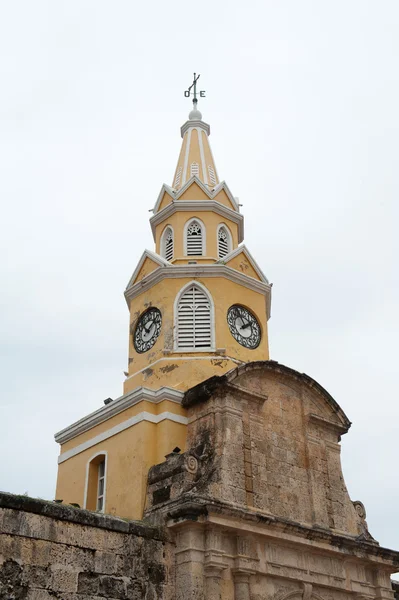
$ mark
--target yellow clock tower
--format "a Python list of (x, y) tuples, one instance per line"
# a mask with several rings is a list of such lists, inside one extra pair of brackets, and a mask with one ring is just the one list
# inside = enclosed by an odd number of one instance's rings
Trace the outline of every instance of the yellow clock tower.
[(127, 285), (125, 296), (130, 313), (128, 370), (122, 396), (106, 403), (99, 409), (56, 434), (55, 439), (61, 445), (56, 497), (70, 503), (74, 502), (85, 508), (137, 519), (143, 517), (148, 469), (177, 447), (185, 449), (187, 418), (181, 400), (186, 390), (214, 375), (220, 375), (243, 363), (269, 359), (267, 324), (270, 315), (271, 286), (244, 243), (244, 220), (236, 200), (225, 182), (220, 180), (209, 142), (210, 127), (203, 119), (194, 93), (193, 109), (181, 129), (182, 145), (172, 185), (163, 185), (156, 201), (150, 222), (156, 250), (145, 250)]

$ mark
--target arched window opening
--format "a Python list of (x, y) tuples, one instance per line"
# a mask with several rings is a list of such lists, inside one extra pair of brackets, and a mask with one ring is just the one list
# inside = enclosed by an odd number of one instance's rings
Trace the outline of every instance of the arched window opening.
[(199, 165), (197, 162), (193, 162), (191, 165), (190, 171), (191, 173), (191, 177), (196, 176), (198, 177), (199, 175)]
[(171, 227), (167, 227), (164, 232), (162, 236), (161, 245), (161, 253), (164, 258), (169, 261), (173, 260), (174, 252), (174, 238), (173, 231)]
[(186, 254), (189, 256), (197, 256), (203, 254), (203, 229), (200, 223), (196, 220), (191, 222), (187, 228), (186, 237)]
[(182, 294), (179, 299), (176, 308), (177, 312), (176, 319), (176, 348), (183, 350), (197, 350), (212, 348), (212, 308), (210, 298), (202, 288), (194, 284), (188, 287)]
[(210, 182), (213, 185), (217, 184), (216, 183), (216, 177), (215, 172), (212, 166), (210, 165), (209, 164), (208, 169), (209, 176)]
[(105, 508), (106, 484), (106, 464), (107, 458), (106, 453), (99, 453), (90, 460), (87, 465), (85, 504), (85, 508), (89, 510), (95, 510), (100, 512), (104, 512)]
[(231, 241), (230, 236), (225, 226), (221, 226), (218, 230), (218, 257), (221, 258), (225, 257), (231, 250)]

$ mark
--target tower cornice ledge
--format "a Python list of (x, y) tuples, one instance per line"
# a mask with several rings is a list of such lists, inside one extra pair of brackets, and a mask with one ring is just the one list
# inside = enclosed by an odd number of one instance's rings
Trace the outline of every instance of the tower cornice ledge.
[(191, 128), (198, 128), (202, 129), (206, 132), (209, 137), (210, 133), (210, 125), (201, 120), (187, 120), (181, 127), (181, 137), (183, 138), (186, 131)]
[(212, 278), (223, 277), (257, 292), (262, 294), (266, 297), (267, 319), (270, 319), (271, 299), (271, 284), (262, 282), (255, 279), (230, 267), (220, 264), (198, 265), (172, 265), (161, 267), (155, 270), (142, 279), (125, 290), (125, 299), (130, 309), (130, 302), (144, 291), (155, 285), (163, 279), (172, 278), (188, 278), (192, 279), (199, 278)]

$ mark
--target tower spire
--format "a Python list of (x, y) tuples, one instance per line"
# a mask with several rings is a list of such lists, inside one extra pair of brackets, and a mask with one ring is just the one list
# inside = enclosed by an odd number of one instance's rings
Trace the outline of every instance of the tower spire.
[(192, 84), (184, 92), (184, 96), (188, 98), (192, 97), (193, 107), (188, 116), (188, 120), (181, 128), (181, 134), (183, 141), (181, 150), (172, 186), (176, 189), (183, 187), (191, 178), (195, 176), (210, 189), (214, 188), (219, 182), (216, 168), (209, 143), (210, 126), (202, 120), (202, 114), (198, 108), (198, 97), (205, 98), (206, 90), (197, 90), (197, 83), (201, 75), (194, 73)]

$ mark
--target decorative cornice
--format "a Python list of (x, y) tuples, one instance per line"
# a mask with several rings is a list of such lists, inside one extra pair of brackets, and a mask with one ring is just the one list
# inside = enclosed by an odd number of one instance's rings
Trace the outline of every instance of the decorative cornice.
[(166, 184), (163, 184), (152, 212), (156, 214), (162, 201), (164, 194), (167, 193), (170, 197), (172, 202), (179, 199), (193, 183), (196, 183), (205, 194), (212, 200), (223, 190), (224, 190), (234, 208), (233, 212), (239, 213), (239, 206), (225, 181), (218, 183), (214, 188), (210, 188), (201, 181), (197, 176), (193, 176), (178, 190), (171, 187)]
[(70, 449), (61, 454), (58, 458), (58, 464), (59, 464), (86, 450), (127, 429), (144, 421), (157, 424), (165, 420), (167, 420), (181, 424), (187, 425), (188, 421), (187, 417), (168, 411), (158, 414), (153, 414), (146, 411), (143, 411), (129, 418), (122, 422), (117, 424), (109, 429), (100, 433)]
[(93, 412), (64, 429), (56, 433), (54, 437), (56, 442), (62, 444), (85, 432), (125, 410), (130, 407), (144, 400), (157, 404), (164, 400), (169, 400), (180, 404), (184, 395), (183, 392), (167, 387), (162, 387), (157, 390), (152, 390), (147, 388), (139, 387), (134, 390), (114, 400), (110, 403)]
[(139, 295), (144, 291), (155, 285), (160, 281), (167, 278), (188, 278), (192, 279), (197, 278), (213, 278), (222, 277), (262, 294), (266, 297), (267, 319), (270, 319), (271, 293), (271, 285), (257, 280), (234, 269), (226, 265), (218, 264), (212, 264), (208, 265), (171, 265), (166, 268), (159, 268), (153, 271), (125, 291), (125, 299), (130, 309), (130, 301)]
[(133, 284), (141, 269), (147, 257), (148, 258), (157, 264), (161, 267), (167, 266), (171, 266), (171, 263), (159, 255), (151, 251), (146, 249), (143, 253), (136, 268), (128, 282), (126, 289), (127, 289)]
[(157, 226), (176, 212), (187, 212), (191, 211), (198, 212), (212, 211), (225, 218), (230, 220), (238, 225), (238, 242), (241, 243), (244, 237), (244, 219), (243, 215), (227, 207), (221, 203), (215, 200), (177, 200), (175, 199), (163, 209), (150, 218), (150, 222), (154, 240), (156, 236), (156, 228)]
[(244, 254), (260, 278), (262, 282), (269, 284), (268, 280), (248, 249), (245, 245), (237, 247), (236, 249), (217, 261), (217, 264), (227, 264), (231, 260), (240, 254)]
[(191, 128), (200, 128), (204, 130), (207, 134), (209, 137), (210, 133), (210, 125), (200, 120), (189, 120), (185, 122), (181, 128), (181, 137), (183, 138), (185, 133)]

